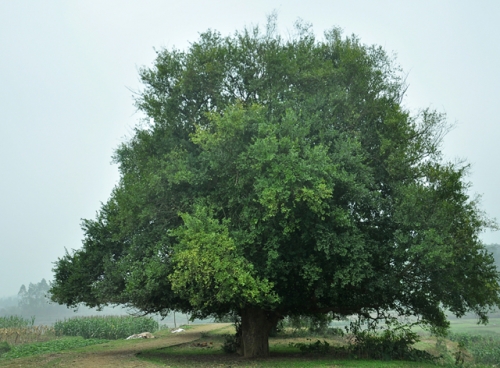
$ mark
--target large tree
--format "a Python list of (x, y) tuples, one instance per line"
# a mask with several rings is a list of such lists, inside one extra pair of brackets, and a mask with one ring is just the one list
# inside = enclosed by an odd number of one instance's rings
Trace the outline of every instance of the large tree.
[(487, 312), (499, 303), (499, 274), (477, 235), (491, 224), (468, 194), (467, 165), (443, 161), (439, 146), (447, 125), (443, 115), (427, 109), (411, 115), (402, 103), (406, 87), (400, 70), (380, 47), (363, 45), (355, 36), (344, 37), (337, 28), (325, 33), (323, 40), (316, 39), (309, 26), (298, 23), (295, 34), (286, 39), (277, 35), (273, 18), (262, 33), (257, 27), (226, 37), (209, 30), (186, 50), (159, 50), (154, 66), (139, 71), (144, 85), (135, 102), (146, 117), (136, 128), (132, 138), (117, 149), (114, 157), (122, 175), (120, 181), (94, 220), (83, 220), (85, 236), (82, 248), (67, 254), (55, 262), (52, 300), (73, 306), (82, 303), (92, 307), (113, 304), (126, 304), (147, 313), (181, 310), (197, 317), (235, 313), (242, 318), (242, 352), (247, 357), (268, 355), (268, 331), (284, 316), (329, 313), (339, 317), (356, 314), (375, 319), (388, 317), (388, 313), (420, 317), (422, 321), (436, 327), (447, 327), (445, 309), (459, 316), (472, 310), (485, 322)]

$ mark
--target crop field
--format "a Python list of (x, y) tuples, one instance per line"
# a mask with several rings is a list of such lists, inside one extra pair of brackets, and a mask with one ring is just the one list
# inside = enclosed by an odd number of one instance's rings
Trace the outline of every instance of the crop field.
[(115, 340), (116, 339), (122, 339), (134, 334), (147, 331), (151, 332), (159, 329), (159, 323), (152, 318), (146, 317), (120, 316), (105, 316), (101, 317), (76, 317), (59, 321), (54, 324), (54, 329), (57, 336), (80, 336), (84, 338), (95, 338)]
[(6, 343), (12, 345), (16, 345), (37, 342), (46, 341), (54, 338), (55, 336), (54, 328), (50, 326), (34, 326), (34, 318), (27, 319), (16, 316), (10, 316), (8, 317), (0, 317), (0, 343)]
[(72, 318), (57, 322), (54, 326), (35, 325), (35, 318), (26, 319), (16, 316), (0, 317), (0, 359), (8, 359), (19, 358), (68, 350), (104, 343), (110, 340), (123, 339), (133, 334), (148, 331), (154, 332), (158, 330), (158, 323), (151, 318), (126, 316), (82, 317)]

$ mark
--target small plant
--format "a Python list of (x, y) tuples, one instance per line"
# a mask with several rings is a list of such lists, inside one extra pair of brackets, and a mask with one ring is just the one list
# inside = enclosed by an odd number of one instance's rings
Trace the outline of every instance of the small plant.
[(412, 346), (419, 340), (419, 336), (414, 332), (408, 329), (393, 330), (389, 329), (385, 330), (381, 333), (377, 333), (372, 329), (366, 330), (356, 330), (353, 335), (349, 349), (352, 355), (365, 358), (389, 360), (431, 361), (435, 358), (427, 352), (415, 349)]
[(448, 351), (445, 339), (443, 337), (439, 336), (438, 336), (436, 340), (436, 348), (441, 354), (445, 354)]
[(241, 345), (239, 337), (236, 335), (224, 335), (224, 342), (222, 346), (222, 350), (226, 353), (228, 354), (232, 354), (236, 353), (240, 349), (240, 345)]
[(230, 354), (240, 352), (242, 344), (241, 345), (242, 337), (242, 329), (241, 320), (239, 316), (233, 314), (230, 316), (234, 319), (232, 321), (234, 324), (236, 331), (235, 335), (224, 335), (224, 342), (222, 346), (222, 349), (225, 353)]
[(465, 361), (465, 359), (470, 357), (470, 356), (467, 352), (467, 350), (464, 343), (463, 342), (459, 342), (458, 345), (458, 350), (454, 353), (455, 359), (455, 364), (458, 365), (463, 365)]
[(0, 343), (0, 356), (1, 356), (5, 353), (10, 351), (11, 349), (10, 345), (5, 341), (1, 342)]
[(290, 347), (291, 346), (298, 348), (302, 353), (315, 354), (325, 354), (329, 352), (331, 348), (329, 343), (325, 340), (322, 342), (319, 340), (315, 341), (317, 342), (307, 344), (305, 343), (290, 343)]
[(500, 361), (500, 338), (496, 336), (486, 336), (466, 334), (450, 334), (449, 339), (458, 343), (459, 349), (455, 356), (456, 360), (459, 352), (458, 361), (460, 362), (462, 358), (467, 359), (472, 358), (475, 364), (498, 364)]

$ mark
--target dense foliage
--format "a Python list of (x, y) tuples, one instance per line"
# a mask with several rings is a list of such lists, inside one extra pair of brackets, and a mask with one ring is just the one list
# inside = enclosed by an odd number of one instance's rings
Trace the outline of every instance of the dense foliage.
[(398, 68), (380, 47), (363, 45), (356, 37), (344, 37), (337, 28), (325, 33), (323, 40), (317, 40), (309, 26), (298, 23), (295, 35), (285, 40), (275, 31), (276, 25), (272, 18), (264, 33), (255, 28), (227, 37), (209, 30), (186, 51), (160, 50), (153, 67), (140, 70), (145, 89), (137, 96), (137, 106), (148, 118), (137, 127), (132, 138), (117, 149), (115, 156), (122, 178), (94, 220), (83, 221), (85, 236), (82, 248), (67, 254), (56, 262), (52, 293), (54, 301), (71, 305), (128, 304), (146, 312), (184, 311), (199, 317), (233, 312), (241, 316), (243, 353), (248, 356), (268, 354), (267, 334), (283, 316), (329, 313), (338, 317), (354, 314), (377, 319), (389, 318), (390, 313), (420, 317), (424, 323), (446, 328), (445, 308), (459, 316), (471, 310), (485, 321), (488, 309), (499, 304), (499, 277), (492, 260), (477, 235), (490, 224), (469, 195), (465, 177), (467, 166), (442, 161), (439, 144), (447, 126), (443, 115), (426, 109), (412, 116), (402, 103), (406, 88)]

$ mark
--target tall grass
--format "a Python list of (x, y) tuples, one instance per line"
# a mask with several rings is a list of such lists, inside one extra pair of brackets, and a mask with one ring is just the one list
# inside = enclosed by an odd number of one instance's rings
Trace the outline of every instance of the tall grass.
[(500, 361), (500, 336), (489, 336), (453, 333), (449, 335), (449, 339), (457, 342), (471, 353), (475, 363), (486, 364), (498, 364)]
[(109, 316), (95, 317), (75, 317), (61, 321), (57, 321), (54, 325), (55, 332), (57, 336), (80, 336), (85, 338), (114, 339), (120, 339), (125, 338), (131, 335), (147, 331), (152, 332), (157, 331), (159, 327), (158, 322), (149, 317), (117, 316)]

